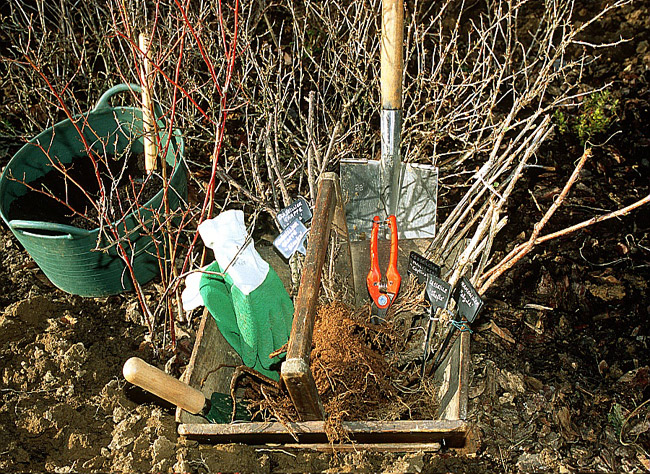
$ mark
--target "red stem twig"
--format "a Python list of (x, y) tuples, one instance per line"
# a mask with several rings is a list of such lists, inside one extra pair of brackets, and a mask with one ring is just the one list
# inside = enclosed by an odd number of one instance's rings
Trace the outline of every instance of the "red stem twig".
[(589, 219), (555, 232), (539, 237), (540, 232), (562, 203), (578, 177), (580, 172), (586, 161), (591, 155), (591, 149), (586, 149), (562, 191), (540, 221), (535, 226), (532, 234), (528, 241), (518, 245), (505, 257), (491, 269), (485, 272), (478, 280), (478, 291), (482, 296), (492, 284), (504, 273), (511, 268), (537, 245), (556, 238), (561, 237), (599, 222), (622, 216), (641, 206), (650, 202), (650, 194), (639, 200), (623, 208)]

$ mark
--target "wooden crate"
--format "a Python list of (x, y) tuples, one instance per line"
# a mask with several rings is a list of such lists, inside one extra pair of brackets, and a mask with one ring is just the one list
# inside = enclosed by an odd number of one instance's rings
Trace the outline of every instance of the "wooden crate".
[[(282, 444), (284, 448), (296, 448), (330, 451), (337, 450), (362, 449), (384, 451), (436, 451), (442, 446), (472, 450), (469, 439), (470, 427), (466, 420), (468, 397), (470, 342), (469, 334), (462, 332), (433, 376), (438, 383), (440, 405), (437, 420), (373, 421), (357, 421), (343, 422), (343, 427), (349, 436), (350, 444), (328, 444), (324, 423), (325, 413), (309, 365), (313, 331), (319, 293), (322, 267), (325, 260), (331, 231), (348, 240), (337, 174), (329, 173), (321, 179), (312, 224), (308, 249), (303, 268), (301, 284), (295, 302), (294, 319), (286, 359), (282, 366), (281, 375), (301, 420), (297, 423), (283, 424), (275, 422), (245, 422), (230, 424), (209, 424), (205, 419), (177, 409), (178, 435), (206, 442), (215, 443)], [(234, 367), (241, 364), (241, 360), (220, 333), (214, 320), (206, 310), (203, 314), (191, 359), (183, 376), (184, 381), (202, 391), (208, 398), (214, 392), (228, 393)]]

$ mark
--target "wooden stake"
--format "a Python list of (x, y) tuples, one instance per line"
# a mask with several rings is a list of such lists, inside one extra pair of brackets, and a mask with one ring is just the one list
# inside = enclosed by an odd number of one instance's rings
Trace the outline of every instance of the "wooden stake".
[(148, 37), (144, 34), (139, 34), (139, 47), (143, 54), (143, 64), (141, 70), (142, 101), (143, 105), (142, 112), (144, 139), (145, 168), (147, 175), (158, 168), (156, 160), (157, 154), (157, 149), (155, 139), (155, 122), (153, 108), (151, 85), (150, 76), (151, 78), (151, 65), (149, 53), (150, 43)]

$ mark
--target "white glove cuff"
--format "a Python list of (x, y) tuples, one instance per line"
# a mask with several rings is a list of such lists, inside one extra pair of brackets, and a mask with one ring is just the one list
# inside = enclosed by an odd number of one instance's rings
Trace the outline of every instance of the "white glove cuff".
[(200, 283), (202, 274), (201, 271), (191, 272), (186, 278), (185, 283), (186, 287), (183, 291), (181, 297), (183, 309), (187, 312), (204, 305), (203, 299), (200, 293)]
[(234, 285), (246, 296), (264, 282), (270, 266), (264, 261), (255, 249), (252, 240), (242, 249), (246, 241), (247, 237), (243, 211), (239, 210), (229, 210), (223, 212), (214, 218), (205, 221), (199, 225), (198, 230), (206, 246), (213, 250), (217, 261), (221, 269), (225, 271), (231, 278)]

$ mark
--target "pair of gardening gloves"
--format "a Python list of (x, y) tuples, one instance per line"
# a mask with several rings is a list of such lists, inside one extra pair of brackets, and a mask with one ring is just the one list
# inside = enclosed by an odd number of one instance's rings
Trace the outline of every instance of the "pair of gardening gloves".
[(241, 357), (244, 364), (277, 381), (279, 377), (278, 372), (270, 367), (279, 362), (278, 357), (269, 358), (269, 354), (279, 349), (288, 341), (292, 325), (293, 311), (292, 301), (277, 274), (255, 249), (252, 241), (248, 242), (243, 212), (239, 210), (228, 210), (200, 224), (198, 230), (206, 246), (214, 251), (215, 261), (202, 269), (189, 275), (186, 279), (186, 288), (182, 295), (183, 307), (186, 312), (204, 304), (215, 319), (221, 334)]

